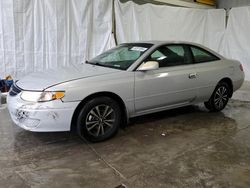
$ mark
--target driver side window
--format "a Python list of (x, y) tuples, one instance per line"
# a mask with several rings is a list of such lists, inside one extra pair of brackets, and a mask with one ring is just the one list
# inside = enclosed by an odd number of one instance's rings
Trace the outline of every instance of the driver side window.
[(192, 57), (188, 48), (188, 47), (181, 45), (165, 45), (167, 46), (162, 46), (152, 53), (147, 60), (150, 61), (155, 61), (159, 62), (159, 66), (160, 68), (164, 67), (168, 67), (175, 66), (191, 64), (192, 62)]

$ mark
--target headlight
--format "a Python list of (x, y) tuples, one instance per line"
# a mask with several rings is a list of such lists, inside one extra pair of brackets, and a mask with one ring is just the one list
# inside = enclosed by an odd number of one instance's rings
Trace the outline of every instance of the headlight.
[(23, 91), (21, 95), (21, 98), (26, 101), (33, 102), (44, 102), (60, 99), (64, 97), (65, 93), (60, 91), (61, 92), (43, 92)]

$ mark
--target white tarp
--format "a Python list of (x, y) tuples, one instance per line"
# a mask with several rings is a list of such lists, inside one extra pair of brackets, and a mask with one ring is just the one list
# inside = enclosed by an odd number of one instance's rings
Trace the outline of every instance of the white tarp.
[(234, 8), (230, 10), (229, 14), (229, 18), (227, 27), (223, 41), (223, 44), (220, 50), (220, 53), (229, 58), (237, 59), (238, 60), (243, 64), (246, 75), (246, 80), (250, 80), (250, 7), (242, 7), (238, 8)]
[(12, 73), (16, 70), (15, 55), (15, 32), (14, 28), (13, 9), (13, 2), (8, 0), (4, 1), (0, 1), (0, 79), (8, 73)]
[[(16, 78), (20, 78), (25, 75), (31, 72), (44, 70), (48, 68), (55, 68), (59, 66), (80, 63), (114, 46), (114, 42), (112, 34), (112, 0), (0, 0), (0, 79), (10, 73)], [(142, 40), (180, 40), (200, 43), (213, 49), (221, 53), (227, 57), (239, 60), (243, 63), (245, 70), (247, 80), (250, 80), (250, 11), (250, 7), (234, 8), (230, 11), (227, 30), (225, 26), (226, 14), (224, 10), (207, 10), (151, 5), (153, 4), (138, 5), (132, 2), (122, 3), (117, 0), (115, 2), (116, 32), (118, 43)]]
[(48, 68), (55, 68), (59, 66), (73, 64), (78, 64), (114, 46), (114, 41), (112, 35), (112, 1), (102, 0), (0, 0), (0, 77), (6, 76), (6, 74), (12, 74), (14, 77), (19, 78), (31, 72), (44, 70)]
[(226, 13), (224, 9), (214, 9), (209, 10), (197, 9), (183, 8), (175, 7), (154, 5), (150, 4), (138, 5), (131, 1), (126, 3), (120, 3), (119, 1), (115, 1), (116, 27), (116, 31), (118, 43), (142, 40), (177, 40), (194, 42), (199, 43), (218, 51), (225, 28), (225, 23)]

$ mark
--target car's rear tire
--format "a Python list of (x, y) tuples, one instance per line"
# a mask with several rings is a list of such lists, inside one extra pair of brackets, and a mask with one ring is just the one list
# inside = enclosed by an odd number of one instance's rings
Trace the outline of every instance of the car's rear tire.
[(112, 99), (108, 97), (99, 97), (88, 101), (83, 107), (80, 112), (77, 119), (77, 131), (78, 135), (82, 138), (84, 138), (91, 142), (98, 142), (106, 140), (112, 137), (118, 132), (121, 122), (121, 111), (120, 107), (118, 103)]
[(226, 106), (228, 102), (231, 95), (231, 90), (229, 86), (226, 82), (220, 82), (216, 87), (212, 95), (209, 100), (210, 101), (205, 102), (204, 104), (207, 109), (212, 112), (218, 112), (223, 110)]

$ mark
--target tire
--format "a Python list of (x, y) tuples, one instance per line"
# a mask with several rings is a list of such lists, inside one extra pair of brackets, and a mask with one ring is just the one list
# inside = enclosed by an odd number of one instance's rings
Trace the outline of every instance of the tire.
[(209, 100), (210, 101), (205, 102), (204, 104), (207, 109), (212, 112), (218, 112), (223, 110), (226, 106), (229, 100), (230, 96), (231, 89), (230, 88), (228, 84), (224, 82), (220, 82), (216, 87), (212, 95)]
[(77, 131), (78, 135), (82, 138), (84, 138), (91, 142), (98, 142), (106, 140), (112, 137), (118, 132), (121, 122), (121, 111), (120, 107), (118, 103), (112, 99), (108, 97), (99, 97), (91, 100), (86, 103), (80, 112), (77, 119)]

